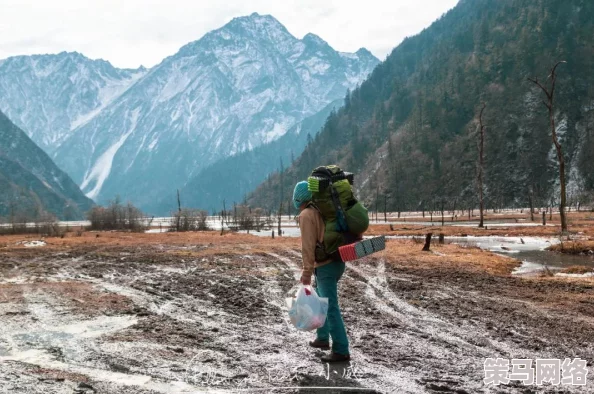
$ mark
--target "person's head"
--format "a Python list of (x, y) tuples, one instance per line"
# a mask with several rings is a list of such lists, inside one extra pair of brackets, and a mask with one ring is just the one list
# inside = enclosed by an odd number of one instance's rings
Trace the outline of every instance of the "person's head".
[(296, 184), (294, 189), (293, 196), (293, 203), (296, 209), (300, 210), (304, 209), (307, 203), (312, 200), (312, 195), (308, 188), (308, 183), (305, 181), (301, 181)]

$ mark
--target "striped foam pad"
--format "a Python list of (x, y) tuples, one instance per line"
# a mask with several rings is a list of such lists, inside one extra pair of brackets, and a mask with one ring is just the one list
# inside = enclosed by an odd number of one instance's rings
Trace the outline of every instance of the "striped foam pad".
[(357, 242), (353, 244), (346, 245), (339, 248), (339, 253), (343, 261), (351, 261), (370, 255), (374, 253), (385, 249), (386, 241), (384, 236), (380, 236)]
[(355, 244), (351, 244), (339, 247), (339, 253), (341, 257), (342, 261), (346, 262), (348, 261), (352, 261), (357, 259), (357, 255), (355, 251)]
[(320, 190), (320, 179), (316, 177), (310, 177), (312, 176), (308, 177), (308, 188), (312, 193), (321, 191)]
[(378, 236), (380, 237), (375, 237), (370, 239), (374, 251), (380, 251), (385, 249), (386, 245), (386, 241), (385, 236)]

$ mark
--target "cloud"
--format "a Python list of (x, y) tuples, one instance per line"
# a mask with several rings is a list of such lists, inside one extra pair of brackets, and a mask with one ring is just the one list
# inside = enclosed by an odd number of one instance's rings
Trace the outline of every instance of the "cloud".
[(173, 54), (186, 43), (197, 40), (209, 31), (221, 27), (233, 18), (254, 12), (273, 15), (294, 35), (299, 38), (310, 32), (319, 35), (337, 50), (353, 52), (363, 46), (382, 59), (407, 36), (414, 35), (455, 5), (458, 0), (367, 0), (363, 2), (331, 0), (253, 0), (249, 1), (229, 0), (225, 2), (174, 0), (104, 0), (100, 1), (90, 0), (0, 0), (0, 59), (15, 55), (41, 53), (57, 53), (63, 51), (77, 51), (91, 58), (102, 58), (119, 67), (153, 66), (164, 58)]

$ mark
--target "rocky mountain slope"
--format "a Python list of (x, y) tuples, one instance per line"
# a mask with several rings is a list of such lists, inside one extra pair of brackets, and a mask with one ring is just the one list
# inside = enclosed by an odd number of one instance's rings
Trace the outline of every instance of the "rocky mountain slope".
[[(307, 145), (322, 128), (329, 114), (339, 108), (344, 100), (340, 99), (334, 101), (317, 113), (303, 120), (278, 139), (255, 148), (218, 161), (202, 170), (196, 175), (192, 177), (181, 191), (182, 205), (189, 207), (200, 207), (210, 212), (223, 210), (223, 200), (229, 208), (233, 203), (242, 204), (246, 198), (258, 185), (272, 174), (290, 166)], [(174, 190), (156, 205), (148, 207), (150, 212), (160, 215), (169, 214), (177, 209), (177, 198)]]
[(483, 121), (486, 126), (485, 161), (485, 195), (488, 208), (528, 206), (531, 199), (535, 206), (547, 206), (558, 201), (558, 167), (546, 109), (542, 104), (544, 94), (526, 78), (537, 77), (544, 83), (556, 61), (567, 60), (559, 68), (555, 95), (556, 123), (567, 165), (569, 203), (573, 205), (594, 200), (594, 80), (594, 52), (590, 40), (594, 32), (594, 3), (588, 1), (530, 0), (461, 0), (456, 7), (418, 35), (407, 39), (354, 91), (341, 109), (329, 118), (324, 129), (284, 176), (282, 186), (278, 176), (261, 185), (250, 201), (254, 206), (277, 207), (281, 188), (288, 194), (291, 189), (290, 179), (303, 179), (317, 165), (336, 163), (358, 174), (356, 185), (362, 198), (373, 207), (378, 199), (382, 208), (386, 197), (388, 209), (403, 210), (473, 208), (477, 206), (478, 115), (482, 103), (486, 104)]
[(49, 156), (33, 143), (29, 137), (9, 120), (4, 114), (0, 112), (0, 217), (10, 218), (22, 220), (35, 220), (44, 213), (51, 213), (60, 218), (70, 220), (83, 218), (85, 212), (91, 208), (93, 202), (85, 196), (71, 179), (53, 163)]

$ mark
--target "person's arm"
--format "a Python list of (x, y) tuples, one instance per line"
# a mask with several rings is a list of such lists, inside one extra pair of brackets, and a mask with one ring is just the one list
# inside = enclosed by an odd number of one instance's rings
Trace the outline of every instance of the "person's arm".
[(317, 242), (317, 235), (318, 233), (315, 218), (315, 210), (307, 209), (301, 213), (299, 220), (299, 224), (301, 232), (302, 252), (303, 268), (301, 278), (301, 282), (305, 285), (311, 284), (311, 276), (313, 275), (315, 263), (315, 250)]

